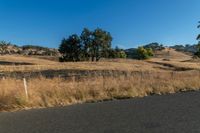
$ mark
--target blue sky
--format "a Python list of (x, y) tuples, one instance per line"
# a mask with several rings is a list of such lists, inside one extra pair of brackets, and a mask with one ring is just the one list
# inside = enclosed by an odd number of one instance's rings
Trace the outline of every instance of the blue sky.
[(0, 40), (5, 40), (20, 45), (31, 44), (57, 48), (59, 45), (62, 38), (74, 33), (80, 34), (83, 28), (86, 27), (93, 29), (99, 27), (110, 32), (114, 38), (113, 42), (113, 46), (117, 45), (123, 48), (137, 47), (139, 45), (155, 42), (171, 45), (176, 44), (193, 44), (197, 42), (195, 39), (198, 33), (197, 23), (200, 19), (200, 7), (199, 9), (200, 0), (0, 0)]

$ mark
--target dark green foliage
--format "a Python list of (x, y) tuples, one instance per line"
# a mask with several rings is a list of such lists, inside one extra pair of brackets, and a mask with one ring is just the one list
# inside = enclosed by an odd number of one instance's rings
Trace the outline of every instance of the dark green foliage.
[(48, 50), (48, 48), (34, 45), (26, 45), (22, 46), (23, 51), (24, 50), (31, 49), (44, 50)]
[(197, 37), (197, 40), (200, 40), (200, 33)]
[[(139, 60), (151, 58), (154, 54), (154, 51), (155, 50), (157, 50), (161, 49), (161, 45), (159, 45), (155, 44), (154, 46), (153, 42), (151, 45), (146, 45), (142, 47), (128, 49), (125, 51), (127, 56), (127, 58), (136, 59), (141, 59)], [(151, 47), (155, 48), (154, 49), (153, 51), (153, 49)]]
[(81, 44), (83, 47), (84, 60), (88, 61), (88, 59), (89, 61), (91, 56), (92, 58), (92, 49), (91, 49), (93, 41), (92, 43), (92, 41), (93, 37), (92, 39), (93, 35), (92, 37), (92, 31), (88, 30), (90, 29), (85, 28), (84, 29), (81, 34), (80, 38), (81, 40)]
[(91, 31), (91, 37), (88, 39), (91, 39), (91, 43), (92, 42), (90, 47), (88, 47), (90, 55), (92, 61), (99, 61), (100, 59), (100, 58), (104, 57), (104, 58), (108, 57), (108, 49), (111, 48), (112, 37), (111, 37), (110, 33), (103, 30), (99, 28), (95, 29), (92, 33)]
[(80, 37), (77, 35), (76, 34), (69, 36), (69, 38), (67, 39), (63, 39), (59, 48), (59, 52), (62, 54), (62, 58), (60, 58), (60, 61), (81, 61), (82, 57), (82, 49)]
[(62, 54), (62, 58), (61, 61), (89, 61), (87, 60), (95, 61), (99, 61), (101, 57), (102, 58), (106, 58), (109, 57), (109, 50), (111, 47), (112, 38), (109, 32), (107, 32), (99, 28), (98, 28), (93, 31), (88, 30), (90, 29), (85, 28), (82, 32), (80, 37), (77, 35), (73, 35), (68, 38), (63, 40), (59, 48), (60, 53)]
[(200, 58), (200, 51), (198, 51), (193, 55), (196, 57)]
[(127, 58), (136, 59), (142, 60), (145, 59), (151, 58), (154, 54), (153, 50), (151, 48), (137, 47), (139, 48), (134, 48), (126, 50)]
[(126, 58), (127, 56), (124, 50), (117, 47), (116, 47), (114, 51), (115, 51), (115, 58)]
[[(200, 57), (200, 33), (197, 37), (198, 42), (199, 40), (197, 47), (198, 49), (196, 53), (195, 52), (195, 57), (196, 55), (199, 59)], [(199, 26), (198, 24), (197, 28), (200, 28), (200, 22), (199, 20)]]
[(200, 58), (200, 42), (197, 46), (197, 50), (198, 49), (196, 53), (194, 55), (199, 58)]
[(109, 55), (108, 58), (116, 58), (115, 50), (112, 48), (108, 50)]
[[(200, 44), (200, 33), (197, 37), (197, 40), (199, 40), (198, 44)], [(198, 24), (197, 28), (200, 28), (200, 22), (199, 20), (199, 26)]]
[(109, 49), (109, 58), (126, 58), (127, 56), (124, 50), (117, 47), (114, 49)]
[(139, 59), (139, 57), (137, 52), (137, 48), (133, 48), (129, 49), (126, 49), (125, 52), (127, 56), (127, 58), (134, 59)]
[(165, 49), (165, 47), (163, 45), (156, 42), (152, 43), (142, 46), (144, 47), (133, 48), (125, 50), (125, 52), (127, 56), (127, 58), (136, 59), (147, 59), (151, 57), (152, 57), (154, 52), (157, 51)]

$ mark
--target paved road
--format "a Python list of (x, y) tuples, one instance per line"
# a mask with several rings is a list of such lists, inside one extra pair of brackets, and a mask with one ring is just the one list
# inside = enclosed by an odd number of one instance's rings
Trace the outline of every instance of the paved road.
[(129, 100), (113, 101), (106, 102), (102, 103), (91, 103), (80, 105), (75, 105), (67, 107), (44, 109), (25, 111), (16, 112), (10, 113), (0, 113), (0, 133), (200, 133), (200, 92), (189, 92), (187, 93), (182, 93), (170, 95), (160, 96), (151, 96), (143, 98), (137, 98)]

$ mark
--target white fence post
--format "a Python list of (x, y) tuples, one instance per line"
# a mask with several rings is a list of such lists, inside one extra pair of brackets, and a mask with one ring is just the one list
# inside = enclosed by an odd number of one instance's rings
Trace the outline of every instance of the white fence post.
[(26, 78), (23, 78), (24, 86), (26, 98), (27, 102), (29, 99), (28, 94), (28, 90), (27, 85)]

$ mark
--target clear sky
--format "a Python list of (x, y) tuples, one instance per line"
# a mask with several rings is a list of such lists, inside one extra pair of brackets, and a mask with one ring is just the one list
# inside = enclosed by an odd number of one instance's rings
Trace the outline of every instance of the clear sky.
[(50, 47), (58, 47), (62, 38), (74, 33), (80, 34), (83, 28), (86, 27), (93, 29), (98, 27), (108, 31), (111, 33), (114, 39), (113, 44), (115, 46), (117, 45), (123, 48), (137, 47), (139, 45), (145, 44), (153, 42), (158, 42), (169, 45), (176, 44), (193, 44), (197, 42), (195, 39), (198, 33), (197, 23), (200, 19), (200, 0), (0, 0), (0, 40), (4, 40), (9, 41), (15, 44), (22, 45), (28, 44), (39, 45)]

